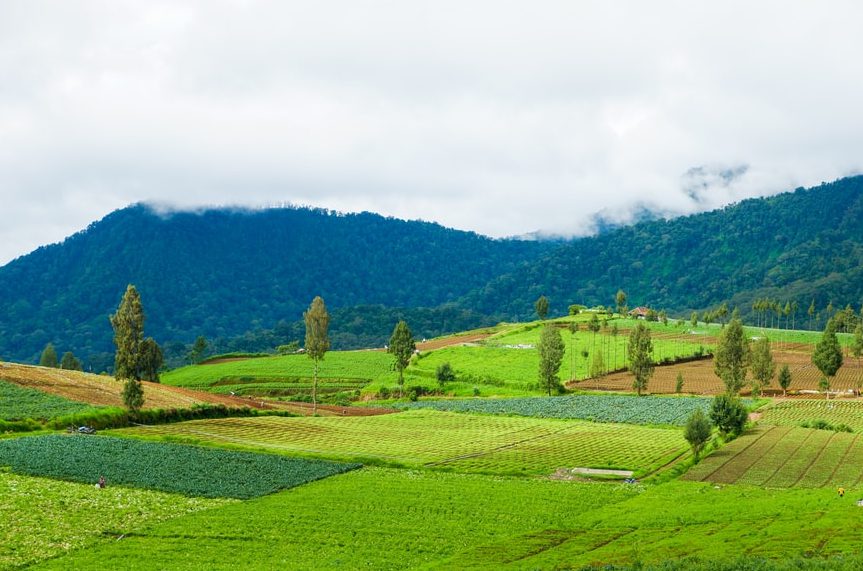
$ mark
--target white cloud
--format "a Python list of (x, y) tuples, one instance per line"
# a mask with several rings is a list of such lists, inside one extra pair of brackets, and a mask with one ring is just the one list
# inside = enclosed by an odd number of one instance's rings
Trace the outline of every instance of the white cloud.
[[(0, 3), (0, 196), (6, 216), (0, 231), (0, 264), (43, 243), (59, 240), (115, 208), (137, 201), (167, 201), (180, 205), (298, 203), (431, 220), (500, 237), (538, 230), (575, 234), (588, 232), (592, 214), (602, 210), (624, 220), (635, 206), (646, 205), (668, 213), (683, 213), (836, 178), (863, 169), (860, 104), (863, 78), (855, 71), (863, 40), (856, 29), (863, 7), (853, 2), (686, 3), (682, 2), (301, 2), (228, 1), (170, 2), (17, 0)], [(732, 178), (720, 174), (746, 166)]]

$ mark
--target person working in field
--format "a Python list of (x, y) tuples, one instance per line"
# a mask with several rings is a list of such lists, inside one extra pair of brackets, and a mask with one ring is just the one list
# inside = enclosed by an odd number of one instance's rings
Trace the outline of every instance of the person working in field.
[(98, 482), (95, 486), (99, 489), (104, 489), (106, 486), (106, 481), (104, 475), (100, 475)]

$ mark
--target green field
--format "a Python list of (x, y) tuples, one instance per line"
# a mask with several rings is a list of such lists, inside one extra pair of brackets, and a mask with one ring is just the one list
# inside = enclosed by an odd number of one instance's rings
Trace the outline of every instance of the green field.
[(251, 498), (309, 482), (359, 467), (354, 465), (290, 458), (276, 455), (250, 453), (182, 445), (97, 436), (67, 435), (49, 435), (0, 441), (0, 466), (10, 466), (15, 473), (49, 477), (93, 484), (103, 475), (112, 485), (131, 486), (204, 497)]
[(823, 420), (833, 425), (844, 424), (856, 432), (863, 432), (863, 401), (834, 400), (832, 401), (795, 399), (779, 402), (762, 410), (763, 415), (760, 423), (784, 426), (800, 426), (803, 422), (811, 423), (812, 421)]
[(342, 568), (404, 569), (421, 567), (479, 545), (540, 529), (572, 527), (585, 512), (637, 496), (638, 487), (612, 484), (560, 482), (373, 468), (366, 468), (271, 496), (209, 511), (138, 530), (122, 541), (73, 554), (38, 567), (49, 569), (103, 569), (126, 568), (131, 560), (138, 569), (305, 569)]
[(456, 412), (525, 416), (539, 418), (581, 419), (594, 421), (648, 425), (683, 425), (694, 410), (700, 409), (707, 414), (713, 399), (698, 397), (667, 397), (604, 395), (568, 395), (570, 396), (496, 399), (469, 399), (429, 400), (394, 403), (395, 407), (406, 410), (427, 409)]
[(271, 496), (215, 509), (134, 530), (123, 541), (107, 543), (45, 563), (40, 569), (85, 569), (126, 568), (131, 560), (140, 569), (285, 569), (353, 568), (528, 569), (578, 568), (592, 563), (647, 564), (692, 557), (720, 561), (733, 559), (815, 557), (858, 552), (863, 523), (852, 498), (863, 490), (854, 489), (842, 500), (831, 490), (767, 490), (744, 486), (715, 487), (711, 484), (676, 482), (648, 488), (598, 483), (587, 484), (371, 468), (342, 475)]
[(727, 484), (744, 484), (775, 488), (827, 488), (863, 486), (863, 439), (859, 435), (822, 430), (788, 427), (762, 426), (748, 432), (705, 459), (686, 474), (685, 479)]
[(185, 438), (192, 442), (220, 445), (228, 445), (340, 460), (365, 461), (412, 467), (427, 466), (465, 472), (479, 472), (493, 474), (549, 474), (560, 468), (580, 467), (633, 470), (638, 473), (651, 472), (684, 453), (687, 447), (680, 430), (565, 420), (471, 415), (431, 411), (410, 411), (397, 414), (369, 417), (350, 417), (286, 418), (274, 417), (221, 419), (117, 430), (117, 434), (142, 437)]
[(60, 416), (83, 412), (96, 408), (87, 404), (71, 401), (39, 390), (22, 387), (5, 381), (0, 380), (0, 420), (6, 420), (10, 421), (27, 419), (42, 420), (48, 420)]
[(114, 543), (120, 534), (117, 530), (126, 530), (216, 506), (222, 506), (234, 501), (193, 498), (159, 492), (110, 486), (97, 491), (93, 484), (81, 484), (17, 475), (0, 470), (0, 569), (11, 569), (55, 556), (96, 543)]

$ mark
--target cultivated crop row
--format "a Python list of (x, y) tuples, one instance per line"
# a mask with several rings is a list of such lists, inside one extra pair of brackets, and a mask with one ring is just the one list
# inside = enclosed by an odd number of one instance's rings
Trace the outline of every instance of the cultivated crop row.
[(784, 426), (798, 426), (802, 423), (823, 420), (833, 425), (845, 424), (855, 431), (863, 431), (863, 402), (859, 401), (839, 400), (809, 400), (795, 399), (780, 402), (763, 411), (762, 423)]
[(697, 409), (707, 412), (712, 402), (710, 398), (639, 397), (612, 395), (573, 395), (575, 396), (492, 399), (432, 400), (397, 404), (394, 406), (405, 409), (430, 409), (457, 412), (514, 415), (542, 418), (580, 419), (602, 422), (665, 425), (683, 425), (692, 412)]
[(36, 420), (47, 420), (60, 416), (82, 412), (92, 408), (88, 405), (83, 403), (75, 402), (34, 389), (22, 387), (0, 380), (0, 420), (21, 420), (30, 418)]
[(250, 498), (299, 485), (356, 468), (356, 465), (288, 458), (281, 456), (222, 450), (183, 445), (99, 436), (50, 435), (0, 441), (0, 466), (10, 466), (13, 472), (82, 482), (95, 483), (102, 475), (112, 484), (131, 486), (204, 497)]

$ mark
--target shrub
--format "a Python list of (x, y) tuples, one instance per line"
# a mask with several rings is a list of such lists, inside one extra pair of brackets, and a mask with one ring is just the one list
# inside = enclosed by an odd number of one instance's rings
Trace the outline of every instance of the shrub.
[(748, 413), (741, 401), (737, 398), (726, 395), (721, 395), (714, 398), (710, 412), (710, 419), (723, 436), (728, 436), (735, 437), (742, 431), (748, 418)]

